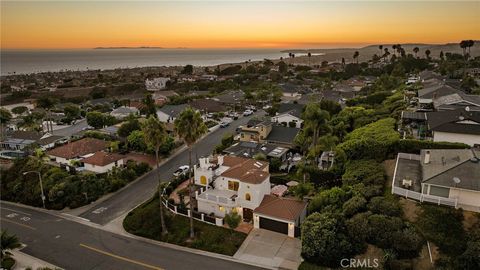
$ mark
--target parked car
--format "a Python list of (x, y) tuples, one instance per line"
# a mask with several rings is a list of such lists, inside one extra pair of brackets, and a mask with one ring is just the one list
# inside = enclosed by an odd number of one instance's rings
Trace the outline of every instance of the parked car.
[(184, 165), (182, 166), (181, 166), (172, 174), (176, 177), (178, 177), (185, 174), (189, 171), (189, 167), (188, 165)]
[(263, 110), (267, 110), (273, 107), (271, 105), (267, 105), (263, 107)]
[(246, 105), (246, 109), (250, 110), (254, 112), (258, 111), (257, 110), (257, 108), (256, 107), (252, 105), (248, 105), (247, 107)]
[(249, 109), (248, 109), (244, 111), (243, 114), (244, 116), (248, 116), (253, 114), (253, 111)]
[(213, 113), (208, 113), (206, 114), (207, 118), (213, 118)]
[(220, 124), (220, 128), (225, 128), (230, 125), (229, 124), (228, 122), (221, 122)]
[(237, 120), (239, 116), (238, 113), (234, 112), (230, 112), (228, 115), (229, 117), (235, 120)]

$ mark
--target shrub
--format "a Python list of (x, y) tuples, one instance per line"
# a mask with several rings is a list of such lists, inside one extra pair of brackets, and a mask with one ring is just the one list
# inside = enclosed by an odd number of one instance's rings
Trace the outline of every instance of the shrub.
[(367, 203), (366, 199), (362, 196), (356, 195), (358, 196), (354, 196), (344, 203), (342, 209), (343, 207), (343, 214), (346, 216), (351, 216), (355, 214), (364, 210)]
[(392, 199), (388, 199), (384, 197), (373, 197), (368, 204), (368, 208), (372, 213), (376, 214), (380, 214), (390, 216), (401, 216), (402, 214), (402, 209), (398, 202), (396, 200)]
[(310, 212), (320, 212), (324, 210), (323, 207), (330, 206), (336, 209), (340, 209), (349, 196), (346, 191), (338, 187), (334, 187), (334, 188), (327, 190), (321, 192), (314, 196), (310, 203), (308, 207)]
[(385, 180), (384, 169), (382, 165), (374, 160), (352, 160), (346, 164), (346, 168), (345, 172), (342, 177), (343, 183), (347, 185), (352, 185), (360, 183), (367, 185), (383, 185)]

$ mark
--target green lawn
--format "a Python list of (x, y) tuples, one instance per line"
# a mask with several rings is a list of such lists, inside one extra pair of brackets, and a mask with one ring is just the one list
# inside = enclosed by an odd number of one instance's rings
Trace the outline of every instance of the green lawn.
[(136, 235), (179, 245), (203, 250), (233, 256), (243, 242), (247, 235), (243, 233), (238, 232), (194, 220), (195, 238), (193, 241), (187, 241), (189, 237), (189, 219), (186, 217), (172, 214), (165, 209), (168, 214), (166, 214), (166, 222), (169, 233), (162, 238), (159, 211), (159, 202), (157, 196), (137, 208), (128, 214), (123, 223), (125, 229), (129, 232)]

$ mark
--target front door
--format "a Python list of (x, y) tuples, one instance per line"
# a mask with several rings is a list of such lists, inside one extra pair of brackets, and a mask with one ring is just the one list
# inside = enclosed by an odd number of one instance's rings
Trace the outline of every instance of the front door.
[(252, 209), (244, 208), (243, 209), (243, 217), (244, 221), (249, 222), (252, 220), (253, 216), (253, 211)]

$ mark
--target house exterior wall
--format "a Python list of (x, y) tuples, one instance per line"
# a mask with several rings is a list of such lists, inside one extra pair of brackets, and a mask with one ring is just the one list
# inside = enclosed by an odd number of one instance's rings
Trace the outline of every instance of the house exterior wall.
[(62, 158), (64, 157), (59, 157), (51, 155), (50, 154), (49, 158), (55, 160), (56, 163), (62, 164), (69, 165), (70, 159)]
[(450, 194), (449, 198), (456, 199), (458, 199), (458, 203), (461, 208), (461, 205), (465, 205), (477, 207), (480, 207), (480, 192), (478, 191), (467, 190), (454, 188), (450, 188)]
[(297, 92), (291, 92), (293, 93), (289, 92), (283, 92), (283, 96), (286, 97), (301, 97), (301, 94)]
[(288, 236), (291, 237), (295, 237), (294, 232), (295, 234), (295, 222), (289, 220), (285, 220), (276, 218), (261, 214), (255, 213), (254, 212), (253, 218), (254, 224), (254, 228), (260, 228), (259, 226), (260, 221), (260, 217), (263, 217), (269, 219), (278, 221), (283, 222), (288, 224)]
[(279, 114), (281, 115), (277, 115), (271, 118), (271, 121), (274, 122), (279, 123), (286, 122), (287, 124), (293, 121), (296, 122), (296, 128), (301, 128), (301, 123), (302, 125), (303, 120), (297, 117), (293, 116), (289, 114)]
[(438, 142), (444, 141), (447, 142), (455, 142), (464, 143), (469, 145), (472, 146), (475, 144), (480, 144), (480, 135), (466, 134), (453, 133), (443, 132), (438, 132), (438, 131), (433, 133), (433, 141)]
[[(236, 200), (236, 207), (248, 208), (253, 210), (260, 205), (263, 199), (264, 195), (270, 194), (270, 183), (269, 178), (259, 184), (252, 184), (241, 182), (236, 179), (219, 176), (215, 181), (215, 188), (222, 190), (228, 190), (228, 181), (234, 181), (239, 182), (239, 188), (237, 192), (238, 196)], [(250, 201), (245, 200), (247, 192), (250, 194)]]
[(115, 165), (115, 162), (113, 162), (104, 166), (95, 166), (97, 165), (89, 164), (85, 163), (84, 166), (85, 166), (85, 170), (91, 171), (97, 173), (105, 173), (111, 170), (115, 167), (123, 166), (124, 164), (124, 163), (123, 159), (117, 161), (117, 165)]

